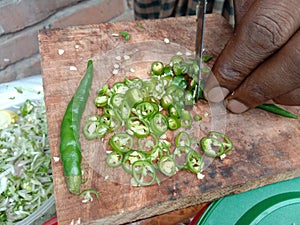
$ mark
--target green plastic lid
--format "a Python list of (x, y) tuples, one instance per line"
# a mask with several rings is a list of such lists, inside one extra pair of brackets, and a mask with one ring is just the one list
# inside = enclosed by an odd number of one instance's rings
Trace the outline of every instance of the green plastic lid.
[(296, 178), (291, 180), (269, 185), (243, 193), (229, 196), (222, 198), (212, 203), (205, 212), (196, 224), (199, 225), (245, 225), (296, 225), (300, 224), (300, 178)]

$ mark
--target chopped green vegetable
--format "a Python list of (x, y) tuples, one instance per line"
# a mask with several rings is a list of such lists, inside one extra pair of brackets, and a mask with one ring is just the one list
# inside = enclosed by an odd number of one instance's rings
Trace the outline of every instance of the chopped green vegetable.
[(18, 93), (22, 94), (23, 93), (23, 89), (19, 87), (14, 87), (17, 91)]
[(129, 33), (125, 31), (120, 31), (119, 34), (124, 37), (127, 42), (130, 38), (131, 37)]
[(139, 20), (137, 23), (137, 25), (138, 27), (144, 29), (145, 29), (145, 28)]
[(204, 55), (206, 56), (203, 56), (202, 60), (204, 61), (202, 62), (207, 62), (211, 60), (213, 57), (214, 56), (209, 55)]
[(197, 114), (197, 115), (194, 116), (194, 120), (197, 121), (199, 121), (203, 118), (201, 116)]
[[(89, 117), (84, 128), (84, 133), (87, 138), (100, 138), (104, 137), (104, 143), (108, 145), (108, 153), (106, 159), (107, 166), (113, 168), (121, 166), (125, 171), (132, 176), (132, 185), (137, 186), (145, 186), (160, 182), (157, 175), (160, 175), (169, 177), (175, 175), (178, 170), (188, 170), (200, 177), (203, 167), (202, 157), (205, 153), (200, 150), (198, 136), (196, 141), (194, 136), (188, 131), (191, 128), (193, 123), (201, 120), (201, 116), (197, 115), (193, 118), (191, 109), (196, 102), (197, 81), (194, 79), (195, 75), (195, 71), (193, 62), (185, 62), (181, 56), (174, 56), (167, 65), (160, 61), (155, 61), (151, 64), (150, 77), (145, 79), (135, 78), (124, 78), (124, 80), (115, 83), (110, 87), (104, 85), (97, 93), (101, 98), (94, 102), (96, 107), (101, 107), (102, 114), (91, 117), (96, 119), (91, 121)], [(209, 133), (223, 140), (220, 145), (222, 146), (221, 153), (225, 153), (225, 149), (229, 151), (233, 148), (229, 144), (227, 137), (221, 136), (217, 133)], [(171, 141), (168, 141), (169, 132), (173, 132), (175, 138)], [(108, 129), (101, 129), (102, 132), (100, 137), (97, 131), (100, 126)], [(105, 139), (106, 134), (109, 138)]]
[(83, 198), (82, 202), (85, 203), (89, 201), (93, 201), (93, 199), (91, 195), (92, 194), (94, 194), (96, 197), (99, 203), (100, 201), (100, 197), (98, 192), (96, 191), (98, 190), (89, 189), (85, 189), (87, 190), (83, 190), (78, 196), (78, 198), (82, 197), (83, 195), (84, 199)]
[(162, 75), (164, 72), (164, 65), (163, 63), (159, 61), (154, 61), (156, 62), (153, 62), (151, 67), (151, 71), (153, 75)]
[(30, 100), (26, 100), (24, 105), (20, 107), (20, 111), (22, 116), (26, 116), (26, 115), (31, 113), (34, 108), (34, 107)]
[[(43, 101), (36, 102), (30, 102), (31, 110), (30, 114), (26, 114), (23, 116), (21, 112), (18, 112), (19, 115), (16, 123), (7, 125), (6, 127), (0, 130), (0, 192), (0, 224), (12, 224), (25, 218), (35, 211), (48, 199), (53, 195), (53, 188), (51, 164), (50, 148), (49, 148), (45, 106)], [(25, 104), (19, 109), (28, 107)]]

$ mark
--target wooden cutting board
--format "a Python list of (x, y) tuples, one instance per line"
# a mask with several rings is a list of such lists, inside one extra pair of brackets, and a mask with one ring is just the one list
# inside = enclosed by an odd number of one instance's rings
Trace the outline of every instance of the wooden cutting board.
[[(292, 178), (300, 175), (300, 125), (299, 120), (288, 119), (257, 109), (251, 110), (241, 115), (236, 115), (229, 113), (220, 105), (214, 105), (201, 102), (197, 106), (203, 119), (195, 131), (196, 135), (203, 135), (210, 130), (216, 130), (224, 132), (231, 138), (234, 144), (234, 148), (224, 160), (215, 159), (206, 164), (203, 174), (204, 178), (200, 180), (194, 175), (186, 172), (180, 172), (172, 178), (164, 180), (158, 185), (147, 187), (131, 187), (128, 182), (122, 178), (122, 174), (107, 169), (103, 164), (101, 141), (93, 142), (81, 138), (84, 169), (84, 176), (88, 179), (81, 189), (97, 189), (100, 194), (100, 202), (95, 201), (83, 204), (78, 197), (70, 194), (66, 188), (61, 161), (52, 160), (54, 186), (58, 220), (60, 225), (81, 223), (79, 224), (123, 224), (209, 201), (231, 194), (245, 191), (272, 183)], [(94, 63), (95, 75), (93, 84), (84, 117), (96, 111), (93, 105), (93, 98), (100, 87), (117, 72), (117, 76), (129, 76), (148, 73), (152, 61), (161, 60), (166, 64), (172, 55), (181, 54), (186, 57), (193, 54), (196, 30), (195, 17), (183, 17), (158, 20), (141, 21), (143, 29), (134, 22), (124, 22), (74, 27), (64, 29), (44, 30), (39, 33), (40, 50), (42, 62), (42, 73), (48, 124), (50, 146), (53, 157), (59, 157), (59, 140), (60, 124), (68, 103), (86, 70), (87, 60), (92, 59)], [(232, 34), (232, 29), (220, 15), (207, 15), (207, 27), (205, 35), (205, 44), (206, 54), (212, 55), (215, 59), (221, 51)], [(131, 36), (129, 42), (117, 35), (121, 31), (127, 31)], [(291, 111), (300, 115), (300, 107), (285, 107)]]

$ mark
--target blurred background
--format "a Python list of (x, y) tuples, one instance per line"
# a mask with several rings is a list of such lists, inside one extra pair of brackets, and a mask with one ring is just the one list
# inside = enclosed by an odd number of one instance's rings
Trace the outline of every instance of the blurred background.
[(40, 58), (38, 46), (38, 31), (47, 28), (63, 28), (69, 26), (121, 21), (128, 21), (134, 19), (133, 6), (133, 0), (42, 0), (0, 0), (0, 83), (7, 82), (27, 77), (33, 75), (41, 74)]

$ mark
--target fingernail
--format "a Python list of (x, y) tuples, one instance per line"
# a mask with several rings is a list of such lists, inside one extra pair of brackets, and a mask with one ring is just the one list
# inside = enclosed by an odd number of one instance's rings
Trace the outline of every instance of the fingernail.
[(219, 102), (223, 101), (225, 97), (229, 94), (229, 90), (225, 88), (221, 87), (215, 87), (213, 88), (208, 92), (206, 97), (208, 101), (215, 102)]
[(242, 113), (248, 110), (249, 108), (249, 107), (237, 100), (233, 99), (232, 99), (228, 101), (227, 106), (227, 107), (231, 112), (236, 113)]

